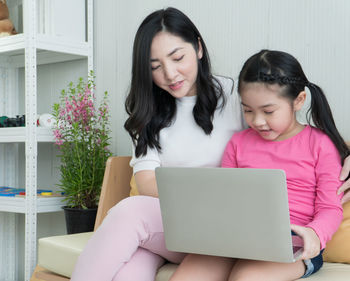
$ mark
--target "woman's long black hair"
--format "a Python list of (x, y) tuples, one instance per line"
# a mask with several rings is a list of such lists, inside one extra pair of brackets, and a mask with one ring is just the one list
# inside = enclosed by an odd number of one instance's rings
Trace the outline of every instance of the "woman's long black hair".
[(151, 44), (154, 37), (158, 32), (165, 31), (180, 37), (186, 42), (191, 43), (197, 54), (200, 41), (203, 53), (202, 57), (198, 62), (198, 73), (196, 82), (197, 94), (197, 100), (193, 110), (193, 115), (196, 122), (203, 130), (206, 134), (210, 134), (213, 129), (212, 118), (221, 98), (220, 106), (225, 105), (225, 97), (220, 83), (212, 76), (209, 55), (204, 42), (198, 30), (188, 17), (180, 11), (174, 8), (169, 8), (156, 11), (146, 17), (140, 26), (136, 34), (133, 47), (132, 70), (132, 77), (130, 90), (125, 103), (125, 107), (129, 116), (124, 125), (136, 147), (135, 152), (136, 156), (146, 155), (148, 147), (161, 151), (161, 147), (159, 141), (159, 136), (160, 130), (171, 125), (171, 123), (176, 113), (176, 107), (175, 98), (165, 91), (153, 83), (151, 70), (150, 55)]
[(279, 51), (263, 50), (248, 59), (245, 63), (239, 75), (238, 88), (239, 94), (244, 87), (245, 83), (254, 82), (260, 82), (268, 84), (277, 84), (284, 86), (283, 95), (294, 101), (300, 92), (304, 91), (305, 86), (309, 88), (311, 95), (311, 103), (308, 111), (307, 118), (309, 125), (311, 118), (316, 127), (324, 132), (332, 141), (336, 147), (341, 157), (342, 163), (349, 154), (349, 149), (338, 131), (336, 127), (330, 107), (324, 93), (320, 87), (313, 83), (309, 82), (301, 67), (300, 63), (291, 55), (287, 53)]

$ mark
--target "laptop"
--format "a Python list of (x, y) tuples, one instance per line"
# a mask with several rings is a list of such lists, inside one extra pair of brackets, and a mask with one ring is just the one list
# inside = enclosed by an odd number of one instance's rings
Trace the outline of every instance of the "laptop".
[(165, 236), (166, 246), (171, 251), (258, 260), (281, 262), (295, 262), (303, 251), (301, 238), (293, 235), (294, 245), (292, 240), (290, 224), (286, 178), (285, 171), (274, 169), (210, 168), (194, 168), (160, 167), (155, 170)]

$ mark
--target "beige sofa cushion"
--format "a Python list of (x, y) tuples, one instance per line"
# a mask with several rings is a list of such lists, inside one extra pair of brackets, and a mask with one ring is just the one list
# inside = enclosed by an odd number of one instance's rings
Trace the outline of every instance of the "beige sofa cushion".
[[(309, 281), (346, 281), (350, 280), (350, 264), (332, 263), (325, 262), (323, 266), (318, 272), (311, 276), (306, 279)], [(300, 280), (306, 280), (304, 279), (297, 279)]]
[[(60, 236), (47, 237), (39, 239), (38, 248), (38, 264), (43, 267), (55, 273), (68, 277), (70, 277), (73, 271), (74, 267), (79, 255), (82, 251), (87, 242), (91, 236), (92, 232), (84, 233)], [(330, 263), (325, 263), (321, 270), (307, 279), (310, 281), (350, 281), (350, 264)], [(178, 266), (169, 263), (160, 268), (155, 281), (168, 281), (170, 277)]]
[[(323, 267), (316, 273), (311, 276), (307, 278), (308, 281), (350, 281), (350, 264), (330, 263), (324, 263)], [(173, 273), (177, 267), (177, 265), (171, 264), (167, 264), (160, 268), (155, 281), (168, 281), (170, 277)], [(301, 281), (306, 279), (297, 279)]]
[(90, 238), (94, 232), (87, 232), (85, 233), (73, 234), (69, 235), (57, 236), (43, 238), (39, 239), (38, 244), (38, 265), (63, 276), (70, 277), (72, 273), (77, 260), (80, 254)]

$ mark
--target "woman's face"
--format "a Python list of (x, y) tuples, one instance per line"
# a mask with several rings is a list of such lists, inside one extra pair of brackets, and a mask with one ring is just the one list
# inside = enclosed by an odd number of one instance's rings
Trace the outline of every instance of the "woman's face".
[(196, 82), (198, 70), (198, 59), (202, 59), (202, 49), (200, 43), (198, 52), (196, 52), (192, 44), (185, 42), (182, 38), (163, 31), (156, 34), (152, 41), (150, 58), (151, 56), (152, 79), (157, 86), (166, 91), (174, 97), (179, 98), (186, 96), (191, 96), (196, 95)]

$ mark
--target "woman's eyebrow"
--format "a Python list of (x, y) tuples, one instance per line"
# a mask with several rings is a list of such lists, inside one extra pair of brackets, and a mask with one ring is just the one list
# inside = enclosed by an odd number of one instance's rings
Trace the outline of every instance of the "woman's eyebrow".
[[(183, 49), (183, 47), (179, 47), (177, 48), (176, 48), (173, 50), (168, 54), (167, 53), (167, 57), (169, 57), (179, 50), (182, 49)], [(150, 61), (152, 62), (159, 61), (159, 59), (152, 59), (152, 57)]]
[[(276, 105), (271, 103), (269, 104), (263, 105), (258, 108), (263, 108), (271, 106), (272, 106)], [(247, 105), (242, 102), (241, 103), (242, 105), (248, 107), (249, 107), (251, 106)]]

